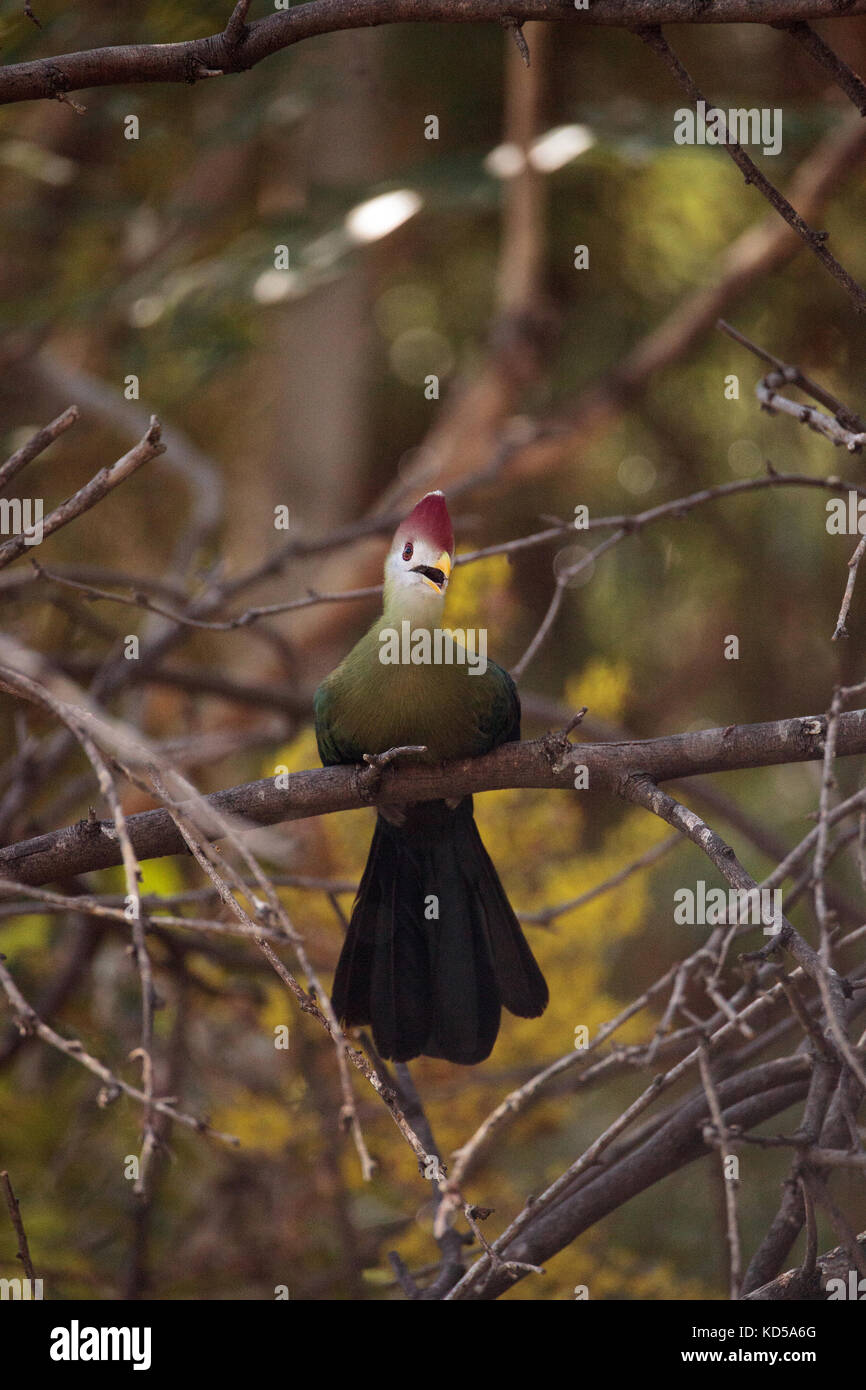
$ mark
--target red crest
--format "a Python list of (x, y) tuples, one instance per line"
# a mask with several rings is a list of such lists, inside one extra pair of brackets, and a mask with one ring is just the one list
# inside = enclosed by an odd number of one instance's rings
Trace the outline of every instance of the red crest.
[(433, 491), (424, 496), (401, 525), (398, 533), (401, 538), (410, 539), (422, 538), (431, 542), (435, 548), (453, 555), (454, 549), (454, 539), (453, 530), (444, 495), (441, 491)]

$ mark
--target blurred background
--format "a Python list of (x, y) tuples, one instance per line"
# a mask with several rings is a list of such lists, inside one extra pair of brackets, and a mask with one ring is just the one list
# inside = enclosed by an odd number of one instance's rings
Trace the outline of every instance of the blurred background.
[[(713, 327), (719, 315), (862, 410), (866, 323), (719, 149), (673, 144), (680, 91), (650, 52), (628, 33), (563, 25), (526, 25), (532, 67), (495, 26), (409, 25), (316, 37), (236, 78), (89, 92), (0, 110), (0, 443), (4, 457), (71, 402), (83, 418), (18, 478), (10, 494), (44, 497), (46, 511), (131, 446), (153, 410), (164, 423), (169, 450), (35, 553), (52, 572), (112, 591), (139, 589), (171, 610), (227, 585), (219, 613), (377, 584), (388, 537), (375, 527), (437, 485), (447, 491), (462, 552), (529, 534), (585, 503), (594, 517), (636, 511), (712, 485), (776, 470), (862, 479), (862, 464), (790, 420), (761, 413), (753, 393), (762, 366)], [(140, 1113), (125, 1099), (99, 1110), (92, 1077), (0, 1022), (0, 1156), (22, 1202), (35, 1261), (49, 1297), (272, 1298), (275, 1284), (304, 1299), (401, 1297), (385, 1255), (394, 1247), (413, 1269), (435, 1260), (430, 1210), (411, 1158), (382, 1106), (359, 1088), (359, 1112), (380, 1169), (368, 1184), (338, 1123), (340, 1092), (331, 1043), (296, 1012), (266, 963), (248, 945), (166, 928), (153, 934), (160, 1085), (243, 1141), (239, 1152), (170, 1130), (151, 1202), (135, 1204), (123, 1167), (139, 1140)], [(717, 502), (630, 538), (581, 574), (521, 684), (528, 737), (589, 706), (586, 737), (624, 728), (640, 736), (822, 712), (837, 680), (861, 680), (866, 600), (855, 595), (848, 643), (830, 644), (853, 541), (827, 534), (824, 493), (775, 489)], [(2, 625), (175, 755), (203, 791), (318, 764), (309, 713), (312, 690), (375, 616), (375, 599), (308, 606), (235, 631), (203, 632), (39, 578), (26, 557), (0, 575)], [(696, 944), (695, 929), (672, 924), (673, 888), (713, 874), (685, 845), (603, 897), (528, 929), (554, 998), (540, 1023), (507, 1018), (494, 1057), (471, 1073), (426, 1059), (412, 1066), (443, 1152), (457, 1148), (508, 1089), (569, 1048), (577, 1024), (596, 1028)], [(782, 108), (783, 152), (757, 162), (819, 229), (857, 280), (866, 279), (864, 139), (852, 107), (787, 34), (759, 27), (698, 26), (668, 35), (704, 92), (719, 106)], [(562, 1298), (587, 1283), (595, 1299), (725, 1297), (724, 1205), (712, 1155), (606, 1217), (508, 1298)], [(604, 799), (516, 790), (478, 798), (479, 827), (517, 910), (529, 915), (579, 896), (666, 838), (660, 822)], [(27, 999), (133, 1081), (138, 983), (122, 926), (80, 913), (14, 915), (0, 905), (0, 945)], [(551, 1096), (517, 1124), (468, 1185), (497, 1232), (612, 1120), (645, 1081), (628, 1075), (600, 1089)], [(0, 840), (6, 844), (105, 809), (76, 749), (52, 744), (52, 721), (0, 695)], [(329, 980), (373, 825), (368, 811), (284, 826), (277, 875), (331, 885), (280, 890), (315, 964)], [(39, 30), (11, 3), (0, 7), (4, 63), (115, 43), (180, 41), (220, 30), (224, 3), (38, 3)], [(508, 667), (524, 653), (549, 603), (557, 566), (574, 560), (576, 538), (459, 568), (451, 589), (451, 622), (487, 626), (492, 656)], [(820, 780), (817, 765), (716, 776), (713, 825), (731, 838), (755, 878), (808, 830)], [(751, 1150), (741, 1200), (747, 1254), (775, 1213), (787, 1155)], [(143, 891), (177, 897), (203, 886), (197, 868), (171, 858), (146, 864)], [(866, 67), (866, 24), (829, 25), (833, 46), (861, 73)], [(854, 1175), (837, 1174), (838, 1194), (859, 1230), (866, 1212)], [(85, 889), (123, 895), (120, 870), (89, 875)], [(132, 670), (118, 657), (130, 633), (151, 656)], [(14, 1271), (14, 1236), (0, 1221), (0, 1272)], [(856, 865), (837, 862), (839, 888), (858, 893)], [(625, 1042), (651, 1036), (646, 1015), (622, 1031)], [(274, 1052), (273, 1029), (288, 1024), (291, 1047)], [(724, 659), (726, 635), (739, 636), (740, 660)], [(809, 936), (814, 927), (805, 902), (793, 920)], [(843, 765), (839, 786), (853, 790), (858, 768)], [(129, 811), (151, 804), (130, 790)]]

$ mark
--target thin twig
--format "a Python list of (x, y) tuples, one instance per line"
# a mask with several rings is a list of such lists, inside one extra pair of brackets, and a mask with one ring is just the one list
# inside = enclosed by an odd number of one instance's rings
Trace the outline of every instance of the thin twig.
[(19, 1202), (15, 1196), (8, 1171), (4, 1170), (0, 1174), (0, 1184), (3, 1188), (6, 1204), (12, 1224), (16, 1234), (18, 1246), (18, 1258), (22, 1263), (27, 1278), (32, 1283), (36, 1281), (36, 1276), (31, 1257), (26, 1232), (20, 1212)]
[(60, 435), (77, 422), (80, 417), (80, 411), (76, 405), (72, 405), (43, 428), (39, 430), (23, 445), (12, 454), (0, 467), (0, 491), (4, 488), (22, 469), (40, 454)]
[(833, 80), (850, 99), (862, 116), (866, 116), (866, 84), (834, 51), (808, 23), (799, 21), (781, 23), (777, 26), (792, 35), (805, 49), (830, 75)]
[[(761, 172), (750, 157), (736, 141), (727, 140), (723, 146), (743, 173), (748, 184), (754, 185), (804, 242), (816, 257), (846, 291), (858, 312), (866, 312), (866, 292), (826, 248), (826, 234), (813, 230), (787, 200)], [(677, 56), (673, 51), (657, 25), (635, 28), (636, 35), (658, 54), (688, 95), (694, 107), (703, 102), (706, 109), (710, 106)]]
[(847, 621), (860, 563), (866, 550), (866, 534), (859, 542), (848, 562), (848, 573), (845, 590), (835, 628), (831, 640), (835, 641), (849, 636)]
[(103, 1105), (111, 1103), (120, 1092), (199, 1133), (207, 1134), (223, 1142), (236, 1146), (240, 1143), (236, 1137), (213, 1129), (206, 1120), (194, 1117), (176, 1109), (175, 1105), (164, 1099), (148, 1097), (144, 1092), (126, 1082), (85, 1050), (79, 1039), (66, 1039), (41, 1020), (23, 996), (0, 958), (0, 984), (16, 1015), (22, 1035), (35, 1035), (97, 1076), (103, 1083), (98, 1102)]
[[(91, 480), (47, 516), (41, 523), (42, 539), (46, 538), (100, 502), (110, 491), (128, 478), (143, 465), (164, 452), (166, 447), (160, 442), (160, 424), (156, 417), (151, 417), (150, 427), (140, 441), (110, 467), (101, 469)], [(27, 538), (22, 534), (0, 544), (0, 570), (11, 563), (29, 548)]]
[(717, 1091), (713, 1080), (708, 1048), (705, 1042), (699, 1046), (698, 1058), (701, 1078), (712, 1119), (713, 1139), (719, 1153), (726, 1212), (726, 1224), (730, 1274), (730, 1301), (736, 1301), (739, 1297), (742, 1278), (742, 1259), (737, 1207), (737, 1195), (738, 1181), (727, 1174), (727, 1165), (731, 1152), (730, 1134), (726, 1126)]

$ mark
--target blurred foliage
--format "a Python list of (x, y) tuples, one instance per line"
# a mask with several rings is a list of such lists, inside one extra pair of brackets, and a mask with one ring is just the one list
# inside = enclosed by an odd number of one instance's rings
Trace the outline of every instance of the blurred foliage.
[[(216, 460), (228, 494), (223, 530), (198, 559), (242, 570), (274, 548), (273, 506), (326, 492), (319, 528), (350, 520), (406, 467), (453, 386), (473, 377), (494, 315), (503, 190), (484, 162), (502, 137), (502, 35), (491, 26), (408, 26), (313, 41), (226, 81), (86, 92), (84, 116), (57, 102), (0, 109), (0, 318), (8, 351), (0, 385), (0, 440), (6, 453), (68, 402), (29, 369), (36, 350), (121, 392), (136, 373), (144, 402)], [(432, 1260), (432, 1210), (407, 1149), (373, 1093), (356, 1086), (364, 1132), (381, 1165), (368, 1185), (337, 1119), (341, 1103), (331, 1045), (296, 1010), (268, 967), (241, 943), (164, 930), (150, 938), (161, 997), (157, 1050), (172, 1062), (182, 1106), (241, 1138), (237, 1153), (174, 1126), (166, 1144), (145, 1248), (132, 1255), (136, 1213), (123, 1165), (140, 1143), (138, 1108), (124, 1099), (100, 1110), (93, 1077), (38, 1044), (20, 1046), (0, 1071), (0, 1164), (11, 1172), (50, 1297), (112, 1298), (134, 1289), (162, 1298), (270, 1298), (281, 1283), (297, 1298), (395, 1297), (387, 1250), (418, 1268)], [(860, 678), (866, 602), (856, 597), (848, 645), (830, 646), (851, 543), (826, 535), (822, 493), (773, 491), (727, 500), (627, 539), (567, 598), (553, 634), (523, 685), (644, 735), (822, 711), (835, 680)], [(765, 211), (721, 151), (672, 147), (672, 118), (680, 96), (632, 36), (561, 29), (551, 52), (545, 122), (587, 124), (593, 148), (546, 179), (545, 291), (561, 322), (556, 356), (521, 404), (528, 414), (562, 411), (686, 296), (712, 280), (725, 247)], [(459, 541), (464, 551), (539, 529), (539, 516), (630, 511), (774, 466), (814, 474), (861, 469), (792, 421), (760, 415), (752, 391), (760, 367), (726, 338), (711, 334), (556, 473), (471, 498)], [(542, 1021), (507, 1019), (493, 1058), (470, 1074), (428, 1059), (412, 1067), (444, 1154), (459, 1146), (509, 1089), (570, 1048), (577, 1025), (594, 1031), (695, 943), (693, 930), (671, 925), (671, 893), (684, 875), (707, 873), (685, 846), (612, 892), (529, 931), (553, 997)], [(670, 1178), (588, 1232), (509, 1298), (561, 1300), (586, 1283), (593, 1298), (678, 1299), (725, 1296), (723, 1212), (710, 1158)], [(517, 910), (530, 912), (578, 897), (664, 838), (663, 826), (639, 812), (562, 793), (510, 792), (477, 799), (479, 827)], [(88, 969), (54, 1020), (123, 1076), (137, 1079), (138, 988), (124, 933), (74, 914), (0, 919), (0, 945), (25, 995), (37, 1004), (87, 931), (95, 932)], [(785, 144), (770, 173), (781, 184), (840, 115), (839, 98), (782, 33), (712, 27), (678, 34), (680, 53), (718, 104), (783, 107)], [(866, 325), (805, 251), (730, 310), (738, 326), (861, 409)], [(488, 1238), (584, 1148), (635, 1095), (633, 1076), (606, 1088), (550, 1097), (518, 1122), (469, 1184), (469, 1197), (493, 1208)], [(227, 4), (35, 0), (41, 31), (11, 5), (0, 21), (4, 63), (111, 42), (173, 42), (219, 30)], [(86, 561), (158, 578), (166, 571), (189, 499), (168, 458), (51, 541), (46, 563)], [(544, 548), (457, 569), (447, 617), (453, 626), (487, 625), (492, 655), (508, 665), (525, 649), (550, 599), (552, 553)], [(342, 364), (308, 327), (349, 289), (357, 296), (344, 334), (361, 383), (347, 407), (363, 462), (350, 474), (317, 462), (317, 430), (283, 444), (285, 393), (325, 387), (343, 400)], [(23, 588), (0, 596), (6, 628), (53, 656), (98, 663), (144, 615)], [(367, 811), (283, 827), (292, 873), (346, 879), (360, 875), (372, 831)], [(85, 421), (28, 470), (26, 485), (58, 501), (129, 444), (112, 422), (84, 409)], [(801, 765), (717, 779), (752, 813), (793, 844), (816, 800), (817, 770)], [(258, 711), (163, 689), (125, 706), (156, 737), (255, 725)], [(192, 769), (204, 791), (318, 761), (308, 725), (271, 752), (243, 751)], [(342, 939), (336, 906), (324, 893), (285, 888), (282, 895), (317, 967), (329, 981)], [(271, 678), (266, 645), (241, 631), (189, 637), (183, 660), (252, 680)], [(407, 187), (423, 197), (423, 211), (374, 247), (346, 240), (346, 214), (375, 194)], [(742, 1190), (745, 1247), (751, 1251), (775, 1209), (784, 1156), (755, 1151)], [(13, 839), (88, 814), (90, 784), (50, 819), (52, 801), (85, 766), (74, 754), (36, 790)], [(866, 191), (852, 180), (826, 214), (837, 256), (863, 281)], [(203, 886), (197, 869), (175, 859), (145, 865), (144, 892), (168, 894)], [(258, 592), (266, 602), (306, 592), (311, 573), (305, 562)], [(840, 24), (833, 36), (862, 71), (863, 29)], [(16, 1273), (11, 1232), (0, 1220), (0, 1275)], [(642, 1015), (622, 1029), (621, 1041), (646, 1039), (657, 1016)], [(17, 747), (10, 701), (0, 714), (3, 756)], [(323, 672), (289, 665), (281, 676), (306, 691)], [(290, 279), (274, 282), (274, 246), (289, 247)], [(92, 888), (123, 894), (120, 872), (91, 875)], [(345, 649), (370, 615), (354, 608), (342, 640)], [(424, 398), (428, 370), (442, 375), (443, 401)], [(590, 246), (590, 272), (572, 269), (576, 242)], [(725, 634), (740, 635), (740, 661), (723, 660)], [(440, 140), (422, 139), (428, 112), (440, 116)], [(723, 396), (728, 373), (740, 378), (738, 401)], [(123, 138), (127, 115), (139, 117), (139, 140)], [(291, 1031), (287, 1052), (272, 1045), (281, 1024)], [(767, 865), (751, 847), (745, 856), (756, 875)]]

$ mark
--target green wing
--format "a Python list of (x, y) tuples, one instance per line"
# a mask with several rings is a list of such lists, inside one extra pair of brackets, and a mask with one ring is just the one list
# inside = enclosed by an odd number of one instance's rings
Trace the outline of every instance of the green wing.
[(484, 708), (479, 711), (478, 720), (480, 738), (479, 755), (488, 752), (505, 742), (520, 741), (521, 706), (516, 686), (509, 673), (489, 659), (485, 676), (477, 679), (485, 681)]
[(318, 752), (323, 765), (329, 766), (347, 763), (359, 763), (362, 759), (363, 751), (352, 746), (346, 741), (341, 741), (338, 730), (333, 720), (333, 692), (326, 679), (316, 690), (313, 701)]

